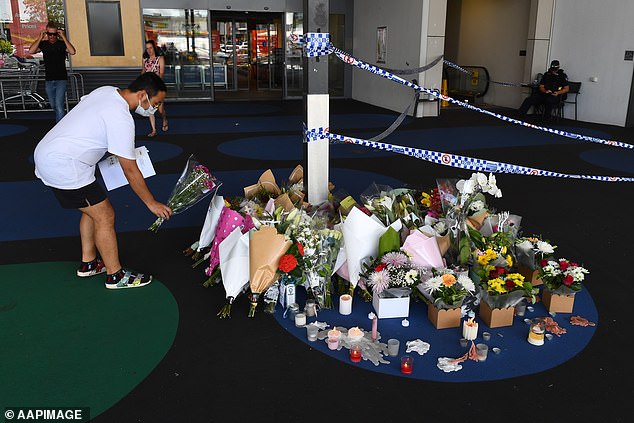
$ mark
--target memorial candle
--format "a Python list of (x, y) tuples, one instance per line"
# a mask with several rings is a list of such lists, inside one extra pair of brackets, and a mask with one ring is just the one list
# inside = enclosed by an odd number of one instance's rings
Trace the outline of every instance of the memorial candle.
[(372, 329), (371, 336), (373, 341), (376, 341), (378, 337), (378, 317), (375, 315), (374, 314), (372, 321)]
[(473, 317), (466, 320), (463, 323), (463, 338), (464, 338), (471, 341), (476, 339), (477, 338), (478, 328), (478, 323), (474, 321)]

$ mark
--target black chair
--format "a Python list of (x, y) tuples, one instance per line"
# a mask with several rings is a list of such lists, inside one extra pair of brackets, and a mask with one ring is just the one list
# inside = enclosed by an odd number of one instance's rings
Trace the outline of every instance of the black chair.
[(564, 108), (565, 104), (574, 104), (574, 119), (577, 120), (577, 99), (580, 92), (581, 82), (573, 82), (569, 81), (569, 90), (565, 99), (561, 100), (555, 111), (557, 118), (564, 118)]

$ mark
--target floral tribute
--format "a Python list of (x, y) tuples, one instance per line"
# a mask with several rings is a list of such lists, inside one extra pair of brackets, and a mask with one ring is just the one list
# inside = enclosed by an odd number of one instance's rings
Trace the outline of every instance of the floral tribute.
[(423, 291), (426, 296), (432, 300), (435, 307), (443, 309), (461, 307), (466, 295), (474, 295), (476, 288), (471, 278), (463, 274), (457, 275), (453, 269), (443, 268), (445, 269), (432, 269), (433, 276), (424, 282), (422, 284)]
[(579, 292), (582, 288), (582, 283), (589, 271), (575, 262), (570, 261), (564, 258), (556, 259), (542, 260), (538, 269), (540, 277), (543, 281), (545, 286), (553, 293), (563, 294)]
[[(210, 173), (209, 169), (202, 165), (191, 155), (188, 160), (184, 170), (176, 183), (166, 204), (172, 209), (173, 214), (177, 214), (185, 211), (213, 192), (220, 185), (216, 178)], [(162, 224), (165, 219), (159, 218), (147, 229), (156, 232)]]
[(387, 290), (397, 288), (405, 288), (410, 289), (421, 282), (421, 269), (412, 263), (409, 256), (400, 250), (400, 235), (392, 227), (388, 227), (384, 235), (380, 236), (378, 253), (379, 257), (368, 264), (364, 264), (364, 271), (362, 276), (374, 294), (380, 294)]

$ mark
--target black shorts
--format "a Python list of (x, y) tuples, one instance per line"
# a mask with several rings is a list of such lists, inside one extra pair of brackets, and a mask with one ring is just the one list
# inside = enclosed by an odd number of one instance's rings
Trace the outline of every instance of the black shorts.
[(77, 209), (95, 205), (107, 199), (107, 195), (97, 181), (96, 181), (86, 186), (78, 189), (68, 190), (59, 189), (51, 187), (54, 194), (61, 206), (66, 209)]

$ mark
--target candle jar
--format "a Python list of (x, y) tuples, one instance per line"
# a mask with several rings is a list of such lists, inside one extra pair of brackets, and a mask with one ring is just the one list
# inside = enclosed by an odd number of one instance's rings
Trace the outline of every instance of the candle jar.
[(327, 338), (327, 344), (329, 349), (332, 350), (337, 350), (339, 347), (339, 338), (338, 338), (331, 337)]
[(360, 346), (358, 345), (352, 345), (350, 348), (350, 360), (353, 362), (360, 362), (362, 358), (362, 350)]
[(309, 298), (306, 302), (305, 309), (305, 313), (307, 317), (314, 317), (316, 314), (316, 305), (314, 300), (310, 299)]
[(289, 319), (294, 320), (296, 315), (299, 311), (299, 305), (296, 303), (291, 303), (288, 307), (288, 311)]
[(317, 326), (311, 324), (307, 326), (307, 337), (308, 341), (313, 342), (317, 341), (319, 329)]
[(526, 302), (523, 300), (522, 299), (515, 307), (515, 314), (520, 317), (523, 317), (525, 314), (527, 306)]
[(412, 356), (406, 355), (401, 358), (401, 373), (406, 374), (411, 374), (413, 370), (413, 363), (414, 359)]
[(339, 301), (339, 313), (342, 315), (350, 315), (352, 312), (352, 296), (348, 294), (345, 294), (340, 296)]
[(533, 345), (540, 346), (544, 344), (545, 322), (543, 318), (535, 318), (531, 320), (529, 332), (528, 337), (528, 342)]
[(297, 313), (295, 316), (295, 326), (298, 327), (304, 327), (306, 324), (306, 315), (303, 313)]

